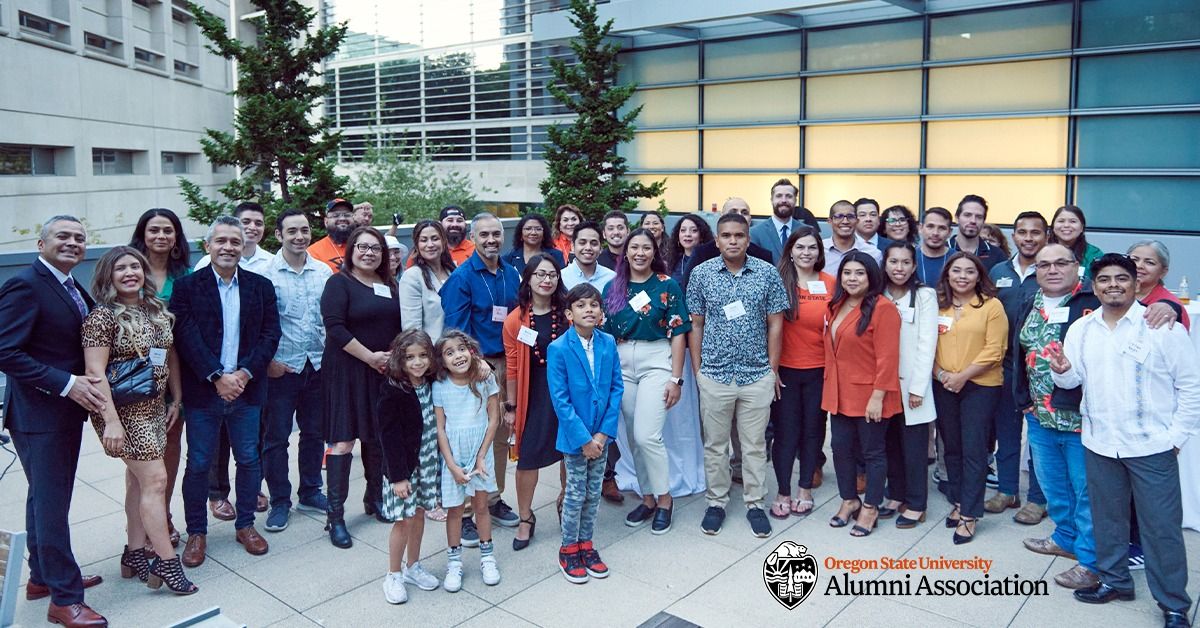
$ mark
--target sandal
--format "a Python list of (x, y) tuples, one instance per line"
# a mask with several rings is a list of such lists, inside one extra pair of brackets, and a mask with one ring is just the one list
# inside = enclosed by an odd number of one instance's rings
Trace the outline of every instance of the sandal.
[(829, 521), (829, 526), (835, 528), (841, 528), (847, 526), (850, 520), (856, 519), (858, 513), (863, 506), (860, 500), (858, 504), (845, 519), (835, 514)]
[(880, 516), (878, 513), (879, 509), (877, 506), (874, 506), (863, 504), (860, 510), (867, 511), (875, 510), (877, 514), (875, 520), (872, 521), (869, 527), (864, 527), (857, 524), (857, 520), (850, 533), (851, 536), (859, 538), (869, 536), (877, 524)]
[(447, 513), (443, 508), (439, 507), (432, 510), (426, 511), (426, 517), (430, 520), (440, 522), (445, 522), (447, 519)]
[(959, 545), (971, 542), (975, 536), (975, 525), (979, 518), (962, 516), (958, 527), (970, 533), (961, 536), (956, 528), (952, 538), (954, 544)]
[[(801, 517), (805, 517), (812, 513), (816, 503), (811, 499), (795, 498), (790, 501), (791, 503), (790, 508), (793, 515)], [(801, 508), (802, 506), (806, 506), (806, 508)]]
[(791, 514), (791, 502), (789, 497), (781, 495), (778, 495), (770, 508), (769, 514), (776, 519), (787, 519)]
[(946, 517), (944, 526), (947, 528), (957, 528), (959, 524), (961, 516), (959, 512), (959, 506), (956, 504), (951, 513)]

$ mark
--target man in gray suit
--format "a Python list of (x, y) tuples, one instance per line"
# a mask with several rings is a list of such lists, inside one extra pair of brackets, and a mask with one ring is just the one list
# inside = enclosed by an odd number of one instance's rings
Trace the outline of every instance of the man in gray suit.
[(772, 218), (760, 221), (750, 231), (751, 242), (771, 252), (774, 260), (782, 259), (783, 245), (796, 228), (802, 225), (807, 225), (820, 232), (820, 228), (813, 214), (803, 207), (797, 207), (798, 188), (786, 177), (774, 183), (771, 188)]

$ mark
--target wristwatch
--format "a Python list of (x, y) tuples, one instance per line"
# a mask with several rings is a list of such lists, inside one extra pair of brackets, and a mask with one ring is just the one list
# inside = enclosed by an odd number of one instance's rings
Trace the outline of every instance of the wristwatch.
[(684, 381), (682, 377), (671, 377), (670, 380), (673, 383), (679, 386), (681, 386), (683, 382)]
[(217, 370), (212, 373), (206, 378), (209, 383), (216, 383), (225, 373), (221, 370)]

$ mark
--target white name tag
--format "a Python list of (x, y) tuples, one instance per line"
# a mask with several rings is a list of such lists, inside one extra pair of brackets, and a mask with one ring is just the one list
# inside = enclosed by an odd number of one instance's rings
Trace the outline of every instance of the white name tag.
[(1069, 307), (1057, 307), (1051, 309), (1048, 314), (1048, 323), (1058, 324), (1065, 323), (1069, 320)]
[(938, 332), (941, 334), (947, 333), (952, 327), (954, 323), (953, 317), (949, 316), (939, 316), (937, 320), (938, 324)]
[(1078, 269), (1077, 271), (1078, 277), (1082, 278), (1084, 276), (1085, 272), (1085, 268), (1081, 265)]
[(159, 348), (151, 348), (149, 352), (149, 357), (152, 365), (157, 367), (166, 365), (167, 355), (167, 349), (163, 348)]
[(728, 320), (734, 320), (746, 314), (746, 311), (741, 300), (737, 300), (722, 307), (725, 315)]
[(536, 346), (537, 336), (537, 332), (529, 327), (522, 326), (519, 331), (517, 337), (519, 341), (531, 347)]
[(508, 308), (503, 306), (492, 306), (492, 321), (503, 323), (508, 315)]
[(997, 288), (1008, 288), (1013, 286), (1013, 279), (1010, 277), (1004, 277), (997, 280), (995, 284)]
[(1123, 353), (1131, 358), (1139, 364), (1144, 363), (1148, 356), (1149, 348), (1144, 342), (1134, 341), (1129, 344), (1125, 349)]
[(391, 298), (391, 292), (389, 288), (386, 284), (378, 283), (374, 283), (372, 285), (375, 296), (385, 298)]
[(900, 316), (902, 322), (911, 323), (915, 321), (915, 311), (913, 308), (903, 307), (898, 308)]
[(633, 310), (639, 312), (650, 303), (650, 298), (647, 293), (643, 290), (630, 299), (628, 303)]
[(822, 281), (816, 280), (818, 281), (807, 281), (807, 289), (810, 294), (815, 295), (824, 295), (828, 293), (825, 283)]

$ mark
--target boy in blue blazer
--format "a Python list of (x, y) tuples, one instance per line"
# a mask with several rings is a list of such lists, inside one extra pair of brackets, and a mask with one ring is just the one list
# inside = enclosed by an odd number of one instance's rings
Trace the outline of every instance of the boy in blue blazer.
[(548, 346), (547, 359), (549, 393), (558, 419), (557, 449), (563, 453), (567, 476), (561, 521), (563, 538), (559, 556), (559, 568), (569, 582), (584, 584), (590, 577), (605, 578), (609, 570), (593, 547), (592, 536), (605, 468), (604, 453), (609, 440), (616, 437), (623, 389), (621, 369), (614, 337), (598, 329), (603, 317), (602, 294), (591, 284), (581, 283), (570, 290), (567, 296), (567, 315), (573, 326)]

